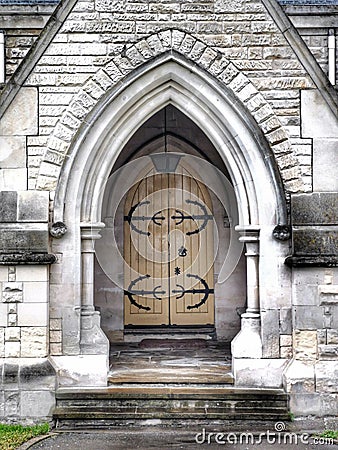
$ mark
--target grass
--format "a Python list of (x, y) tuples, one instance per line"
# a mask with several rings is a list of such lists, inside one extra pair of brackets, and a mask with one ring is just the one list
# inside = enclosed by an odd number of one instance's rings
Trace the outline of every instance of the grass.
[(29, 440), (30, 438), (49, 433), (49, 424), (45, 424), (30, 426), (2, 424), (0, 424), (0, 450), (13, 450), (17, 449), (20, 445)]
[(335, 431), (331, 430), (327, 430), (320, 434), (320, 437), (327, 438), (331, 438), (335, 440), (338, 439), (338, 430)]

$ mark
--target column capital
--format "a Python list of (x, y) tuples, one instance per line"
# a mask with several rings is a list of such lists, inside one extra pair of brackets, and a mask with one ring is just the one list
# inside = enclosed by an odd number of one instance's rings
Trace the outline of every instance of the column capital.
[(102, 222), (94, 223), (85, 222), (81, 222), (80, 224), (81, 232), (81, 239), (84, 240), (96, 240), (101, 238), (100, 232), (105, 226), (106, 225)]
[(259, 241), (260, 227), (259, 225), (236, 225), (235, 229), (240, 235), (239, 241), (245, 243), (254, 243)]

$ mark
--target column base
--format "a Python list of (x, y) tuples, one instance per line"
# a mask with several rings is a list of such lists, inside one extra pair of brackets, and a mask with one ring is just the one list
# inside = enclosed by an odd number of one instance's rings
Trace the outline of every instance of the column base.
[(97, 311), (82, 311), (81, 316), (81, 333), (80, 348), (81, 354), (90, 355), (106, 355), (108, 358), (109, 352), (109, 341), (107, 337), (102, 330), (100, 326), (100, 313)]
[(232, 358), (262, 358), (262, 342), (260, 334), (260, 314), (247, 312), (241, 315), (241, 329), (237, 336), (232, 340), (231, 345)]

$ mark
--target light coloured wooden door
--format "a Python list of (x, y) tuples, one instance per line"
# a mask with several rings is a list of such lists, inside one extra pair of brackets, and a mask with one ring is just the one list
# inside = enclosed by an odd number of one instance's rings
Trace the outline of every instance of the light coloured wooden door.
[(146, 177), (129, 191), (126, 199), (124, 213), (124, 258), (126, 263), (124, 274), (125, 306), (125, 325), (144, 326), (157, 326), (214, 325), (214, 289), (213, 264), (214, 256), (212, 203), (207, 188), (188, 174), (183, 168), (179, 168), (175, 174), (154, 174)]

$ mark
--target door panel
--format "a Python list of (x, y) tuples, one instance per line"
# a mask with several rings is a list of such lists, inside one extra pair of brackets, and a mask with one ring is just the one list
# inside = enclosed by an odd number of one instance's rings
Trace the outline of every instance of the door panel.
[(212, 203), (207, 188), (188, 174), (181, 166), (174, 174), (157, 174), (146, 177), (129, 191), (125, 205), (124, 248), (125, 266), (125, 324), (142, 326), (153, 325), (212, 325), (214, 321), (213, 260), (214, 256)]

